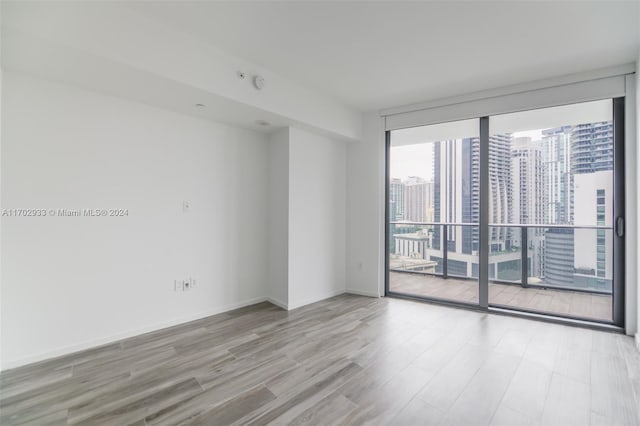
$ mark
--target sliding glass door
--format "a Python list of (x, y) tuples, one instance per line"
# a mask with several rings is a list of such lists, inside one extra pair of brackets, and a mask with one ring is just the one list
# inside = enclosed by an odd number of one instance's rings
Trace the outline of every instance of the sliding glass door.
[(389, 135), (389, 169), (388, 228), (389, 292), (478, 305), (478, 254), (479, 194), (477, 190), (479, 183), (479, 119), (468, 120), (392, 131)]
[(490, 201), (493, 212), (501, 210), (498, 202), (505, 206), (505, 214), (490, 214), (491, 250), (511, 254), (514, 268), (504, 267), (497, 260), (490, 265), (489, 303), (496, 306), (577, 318), (609, 322), (613, 321), (614, 157), (613, 100), (604, 100), (521, 112), (490, 117), (490, 152), (498, 152), (508, 140), (508, 159), (503, 168), (510, 176), (511, 192), (504, 201), (493, 196), (494, 186), (490, 188)]
[(622, 325), (624, 296), (623, 287), (623, 209), (623, 97), (506, 114), (461, 121), (387, 131), (387, 294), (467, 304)]

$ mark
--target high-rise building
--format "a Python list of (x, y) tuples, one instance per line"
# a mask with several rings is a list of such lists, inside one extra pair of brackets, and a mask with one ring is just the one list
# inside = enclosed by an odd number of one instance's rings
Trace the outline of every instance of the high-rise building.
[[(613, 232), (609, 229), (583, 229), (577, 228), (574, 233), (575, 247), (574, 270), (574, 285), (578, 287), (611, 291), (612, 275)], [(575, 175), (575, 201), (577, 206), (575, 216), (576, 224), (581, 225), (585, 224), (603, 226), (611, 226), (613, 219), (612, 195), (613, 191), (613, 170), (602, 170), (597, 172), (587, 173), (580, 173)]]
[[(467, 223), (479, 223), (479, 205), (480, 201), (479, 186), (480, 146), (478, 138), (466, 138), (462, 140), (462, 155), (461, 164), (462, 186), (462, 200), (461, 204), (462, 216), (462, 222)], [(462, 237), (462, 245), (461, 249), (462, 253), (468, 254), (477, 253), (479, 246), (479, 227), (463, 226), (461, 231)]]
[[(613, 220), (613, 208), (612, 204), (614, 154), (613, 135), (613, 123), (609, 121), (575, 125), (571, 134), (572, 168), (574, 179), (575, 224), (585, 224), (610, 225)], [(575, 233), (576, 255), (574, 259), (575, 286), (611, 290), (612, 268), (612, 231), (602, 230), (577, 229)]]
[[(513, 189), (512, 196), (512, 219), (514, 223), (527, 224), (543, 224), (545, 220), (545, 201), (543, 155), (540, 141), (534, 141), (529, 137), (513, 138), (511, 149), (511, 181)], [(530, 276), (541, 276), (543, 267), (544, 235), (544, 228), (527, 228), (528, 257), (530, 261), (528, 272)], [(516, 231), (512, 236), (513, 245), (522, 246), (521, 233)]]
[(613, 122), (601, 122), (581, 124), (574, 126), (571, 133), (571, 147), (572, 169), (573, 174), (591, 173), (606, 170), (613, 170)]
[(433, 179), (426, 182), (427, 186), (427, 196), (426, 201), (427, 201), (426, 205), (427, 209), (427, 222), (434, 222), (434, 183)]
[[(512, 223), (512, 208), (513, 204), (512, 197), (511, 166), (511, 148), (512, 136), (509, 134), (496, 134), (489, 137), (489, 223)], [(492, 251), (502, 251), (510, 248), (511, 233), (511, 229), (507, 227), (491, 227), (489, 235), (490, 239), (490, 246)]]
[(545, 220), (545, 202), (543, 156), (540, 141), (534, 141), (529, 137), (522, 137), (513, 139), (511, 150), (511, 182), (513, 187), (512, 198), (512, 219), (514, 223), (529, 224), (542, 224)]
[[(542, 134), (545, 141), (545, 188), (547, 195), (546, 210), (548, 222), (556, 224), (596, 225), (608, 225), (612, 223), (613, 147), (613, 131), (612, 122), (597, 122), (544, 130)], [(577, 228), (574, 230), (551, 228), (545, 234), (544, 279), (548, 284), (584, 288), (611, 289), (612, 267), (612, 231)]]
[[(574, 185), (572, 169), (571, 140), (572, 126), (562, 126), (555, 128), (542, 130), (544, 161), (545, 222), (551, 224), (572, 224), (574, 220)], [(546, 282), (553, 285), (573, 285), (572, 277), (574, 261), (574, 232), (565, 230), (550, 228), (545, 231), (543, 260), (540, 268), (537, 272), (539, 277), (543, 277)]]
[(413, 222), (427, 222), (431, 195), (429, 190), (430, 186), (426, 180), (420, 177), (410, 176), (404, 183), (404, 219)]
[[(452, 140), (435, 142), (433, 148), (434, 186), (434, 222), (479, 223), (480, 185), (480, 143), (479, 138), (466, 138), (459, 140)], [(495, 135), (490, 137), (489, 152), (490, 188), (489, 223), (507, 223), (510, 218), (512, 202), (510, 135)], [(477, 253), (479, 246), (479, 228), (474, 226), (457, 226), (448, 228), (448, 247), (450, 251), (468, 254)], [(494, 250), (503, 250), (510, 245), (509, 236), (511, 231), (505, 227), (491, 227), (491, 245)], [(439, 249), (440, 233), (439, 226), (434, 231), (434, 247)]]
[[(434, 208), (434, 222), (442, 222), (441, 218), (442, 216), (442, 195), (448, 192), (442, 190), (442, 184), (441, 173), (443, 169), (441, 166), (442, 159), (441, 146), (449, 142), (433, 142), (433, 157), (434, 188), (433, 192), (434, 196), (433, 200)], [(433, 231), (433, 248), (438, 250), (441, 249), (441, 226), (435, 226)], [(446, 167), (444, 169), (446, 172)]]
[(573, 275), (574, 271), (574, 229), (570, 228), (549, 228), (545, 233), (544, 275), (544, 283), (552, 285), (566, 287), (573, 287), (574, 283)]
[(404, 214), (404, 185), (402, 181), (397, 178), (393, 178), (390, 183), (389, 190), (389, 210), (390, 214), (389, 217), (391, 221), (400, 221), (405, 219)]
[[(478, 195), (473, 193), (473, 180), (478, 181), (472, 170), (473, 154), (473, 139), (439, 141), (433, 144), (433, 163), (434, 173), (433, 202), (434, 222), (462, 223), (472, 223), (474, 212), (473, 200)], [(473, 228), (464, 226), (447, 226), (447, 246), (449, 251), (454, 252), (471, 254), (473, 249)], [(434, 230), (434, 248), (440, 248), (442, 226), (436, 226)], [(474, 208), (477, 212), (479, 205), (479, 199)], [(479, 162), (479, 150), (475, 159)]]
[(545, 221), (550, 224), (572, 224), (574, 219), (573, 175), (571, 171), (571, 140), (572, 126), (564, 126), (542, 131), (544, 159), (545, 197)]

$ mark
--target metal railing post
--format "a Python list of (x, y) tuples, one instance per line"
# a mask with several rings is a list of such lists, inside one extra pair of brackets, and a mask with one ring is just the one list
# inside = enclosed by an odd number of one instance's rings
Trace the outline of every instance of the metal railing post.
[(480, 148), (479, 193), (480, 197), (479, 206), (479, 256), (478, 260), (479, 266), (479, 306), (484, 309), (488, 309), (489, 301), (489, 251), (490, 247), (489, 240), (489, 140), (489, 117), (485, 116), (480, 118)]
[(528, 230), (527, 226), (521, 226), (521, 283), (522, 287), (528, 287), (528, 277), (529, 276), (528, 269)]
[(442, 228), (442, 234), (443, 242), (442, 246), (443, 254), (443, 278), (448, 278), (448, 232), (447, 225), (443, 225)]

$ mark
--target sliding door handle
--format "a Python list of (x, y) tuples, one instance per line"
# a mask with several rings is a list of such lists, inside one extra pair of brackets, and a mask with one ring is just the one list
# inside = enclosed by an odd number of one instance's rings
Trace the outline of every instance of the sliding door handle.
[(616, 221), (616, 233), (618, 237), (623, 237), (624, 235), (624, 218), (621, 216), (619, 216)]

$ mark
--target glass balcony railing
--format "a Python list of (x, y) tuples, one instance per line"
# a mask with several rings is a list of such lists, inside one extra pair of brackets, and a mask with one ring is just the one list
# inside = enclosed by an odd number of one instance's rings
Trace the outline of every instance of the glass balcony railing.
[[(542, 225), (536, 224), (489, 224), (489, 258), (488, 267), (489, 289), (489, 305), (601, 321), (612, 321), (612, 309), (613, 228), (608, 226)], [(479, 283), (479, 225), (470, 223), (425, 223), (391, 222), (389, 226), (389, 291), (396, 293), (473, 304), (478, 304)]]
[(446, 277), (473, 278), (478, 278), (478, 245), (479, 229), (477, 224), (416, 223), (412, 222), (391, 222), (389, 232), (389, 268), (393, 270), (438, 275)]
[(490, 251), (490, 264), (489, 277), (491, 281), (518, 283), (527, 287), (549, 288), (610, 295), (612, 291), (613, 249), (613, 226), (561, 225), (540, 225), (536, 224), (510, 225), (491, 224), (490, 229), (507, 229), (508, 243), (504, 243), (506, 251), (519, 253), (520, 260), (493, 262), (491, 260), (495, 255)]

